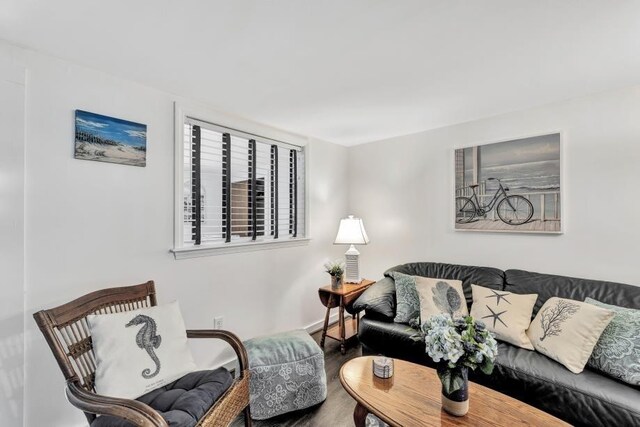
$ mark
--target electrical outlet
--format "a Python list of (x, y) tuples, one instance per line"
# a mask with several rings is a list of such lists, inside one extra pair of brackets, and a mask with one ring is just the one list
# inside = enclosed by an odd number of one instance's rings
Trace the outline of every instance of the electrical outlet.
[(223, 316), (219, 316), (214, 318), (214, 329), (222, 329), (223, 327)]

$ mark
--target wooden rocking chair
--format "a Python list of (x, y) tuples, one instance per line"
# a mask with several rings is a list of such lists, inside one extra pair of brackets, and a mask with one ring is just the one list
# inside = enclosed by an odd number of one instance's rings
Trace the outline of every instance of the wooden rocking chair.
[[(149, 281), (141, 285), (105, 289), (90, 293), (63, 305), (35, 313), (34, 318), (50, 347), (67, 382), (66, 394), (70, 403), (84, 412), (89, 424), (95, 421), (97, 415), (108, 415), (124, 419), (138, 426), (147, 427), (168, 427), (167, 422), (158, 412), (140, 401), (104, 396), (96, 394), (94, 385), (96, 364), (91, 337), (86, 319), (87, 315), (122, 312), (157, 305), (154, 281)], [(237, 336), (230, 332), (222, 330), (186, 330), (187, 338), (215, 338), (224, 340), (232, 347), (238, 357), (239, 367), (239, 375), (225, 392), (198, 421), (197, 426), (210, 427), (228, 425), (244, 410), (245, 426), (251, 427), (251, 420), (249, 402), (249, 375), (246, 349)]]

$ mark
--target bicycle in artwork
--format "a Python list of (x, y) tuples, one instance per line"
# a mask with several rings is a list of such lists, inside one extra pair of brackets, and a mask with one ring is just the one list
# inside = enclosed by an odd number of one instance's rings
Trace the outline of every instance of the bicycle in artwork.
[(498, 187), (489, 202), (485, 204), (481, 203), (476, 191), (478, 184), (468, 186), (472, 192), (471, 197), (461, 196), (456, 197), (456, 223), (468, 223), (472, 221), (477, 217), (483, 217), (494, 208), (497, 215), (502, 222), (509, 225), (516, 226), (524, 224), (530, 221), (534, 214), (534, 209), (532, 203), (524, 196), (512, 194), (508, 194), (509, 188), (504, 186), (500, 180), (496, 178), (488, 178), (487, 181), (498, 181)]

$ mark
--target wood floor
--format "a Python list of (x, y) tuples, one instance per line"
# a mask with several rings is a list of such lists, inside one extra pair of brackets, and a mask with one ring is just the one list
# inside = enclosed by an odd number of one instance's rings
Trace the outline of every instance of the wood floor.
[[(340, 354), (340, 346), (338, 342), (328, 338), (325, 343), (325, 369), (327, 377), (327, 398), (324, 403), (308, 409), (294, 412), (263, 421), (253, 421), (253, 427), (271, 427), (280, 426), (289, 427), (293, 426), (300, 427), (353, 427), (353, 411), (355, 407), (355, 402), (346, 392), (340, 383), (339, 372), (341, 365), (350, 359), (361, 356), (361, 348), (355, 337), (347, 344), (347, 351), (345, 355)], [(231, 424), (232, 427), (244, 427), (244, 419), (240, 417)], [(319, 343), (320, 339), (320, 331), (311, 336)]]

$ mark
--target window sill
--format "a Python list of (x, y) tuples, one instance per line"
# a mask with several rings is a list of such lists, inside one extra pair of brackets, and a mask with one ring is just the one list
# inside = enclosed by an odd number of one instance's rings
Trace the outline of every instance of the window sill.
[(254, 242), (248, 243), (244, 242), (240, 243), (229, 243), (221, 245), (209, 246), (198, 246), (182, 248), (175, 248), (170, 250), (173, 254), (176, 260), (227, 254), (277, 249), (290, 247), (305, 246), (310, 242), (311, 238), (298, 238), (279, 241), (274, 241)]

